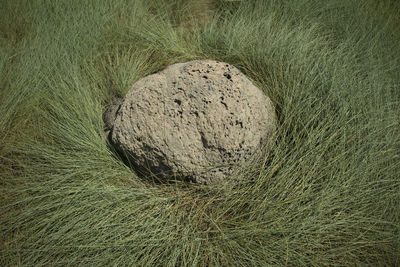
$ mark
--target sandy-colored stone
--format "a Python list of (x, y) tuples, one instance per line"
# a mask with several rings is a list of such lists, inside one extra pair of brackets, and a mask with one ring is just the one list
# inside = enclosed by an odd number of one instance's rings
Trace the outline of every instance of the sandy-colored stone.
[(236, 68), (226, 63), (209, 60), (200, 60), (175, 64), (160, 72), (143, 78), (135, 83), (125, 97), (119, 109), (114, 122), (111, 138), (112, 142), (119, 150), (129, 154), (129, 160), (136, 166), (147, 169), (162, 179), (188, 179), (197, 183), (208, 184), (216, 183), (226, 180), (238, 164), (253, 155), (265, 142), (275, 127), (275, 113), (270, 99)]

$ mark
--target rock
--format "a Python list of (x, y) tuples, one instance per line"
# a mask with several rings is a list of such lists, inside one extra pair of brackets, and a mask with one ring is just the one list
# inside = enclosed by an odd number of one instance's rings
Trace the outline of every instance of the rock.
[(104, 124), (104, 130), (106, 131), (110, 131), (112, 128), (118, 111), (123, 100), (122, 98), (116, 98), (112, 104), (107, 107), (107, 109), (103, 112), (102, 117)]
[(266, 141), (275, 128), (275, 115), (273, 106), (269, 98), (235, 67), (226, 63), (209, 60), (200, 60), (175, 64), (158, 73), (147, 76), (136, 82), (125, 97), (116, 116), (111, 136), (112, 143), (121, 151), (128, 155), (129, 161), (136, 167), (150, 171), (163, 180), (171, 179), (190, 180), (197, 183), (206, 184), (218, 183), (228, 179), (237, 166), (257, 152)]

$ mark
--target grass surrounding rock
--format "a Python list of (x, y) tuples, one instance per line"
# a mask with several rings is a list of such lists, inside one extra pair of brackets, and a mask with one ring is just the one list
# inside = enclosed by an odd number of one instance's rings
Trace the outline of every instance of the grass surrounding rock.
[[(203, 266), (254, 266), (277, 265), (310, 266), (377, 265), (395, 266), (400, 264), (400, 59), (399, 3), (395, 1), (356, 0), (236, 1), (169, 1), (102, 1), (97, 3), (78, 1), (27, 1), (3, 0), (0, 10), (0, 266), (74, 265)], [(138, 178), (110, 147), (103, 132), (102, 111), (116, 98), (124, 95), (135, 81), (174, 63), (205, 58), (223, 61), (235, 65), (266, 93), (277, 106), (280, 128), (264, 156), (242, 170), (238, 175), (246, 177), (237, 186), (215, 187), (179, 183), (161, 184)]]

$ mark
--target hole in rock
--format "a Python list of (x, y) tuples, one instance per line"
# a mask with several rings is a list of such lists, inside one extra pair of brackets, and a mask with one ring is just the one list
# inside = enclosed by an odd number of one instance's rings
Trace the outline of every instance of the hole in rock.
[(240, 121), (236, 120), (235, 125), (239, 125), (242, 129), (243, 127), (243, 123)]
[(224, 75), (227, 79), (231, 80), (231, 75), (228, 73), (224, 73)]

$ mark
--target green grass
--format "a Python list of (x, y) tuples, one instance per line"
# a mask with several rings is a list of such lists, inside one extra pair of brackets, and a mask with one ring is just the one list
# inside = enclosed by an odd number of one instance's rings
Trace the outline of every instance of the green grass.
[[(0, 266), (80, 265), (185, 266), (400, 266), (400, 6), (396, 1), (348, 0), (244, 1), (187, 1), (183, 0), (143, 1), (80, 1), (0, 0)], [(113, 98), (124, 95), (136, 80), (176, 62), (194, 59), (216, 59), (234, 64), (268, 94), (276, 106), (279, 118), (279, 129), (265, 150), (263, 157), (244, 167), (239, 174), (243, 179), (233, 185), (207, 186), (179, 183), (162, 184), (138, 177), (109, 146), (103, 132), (102, 112)]]

